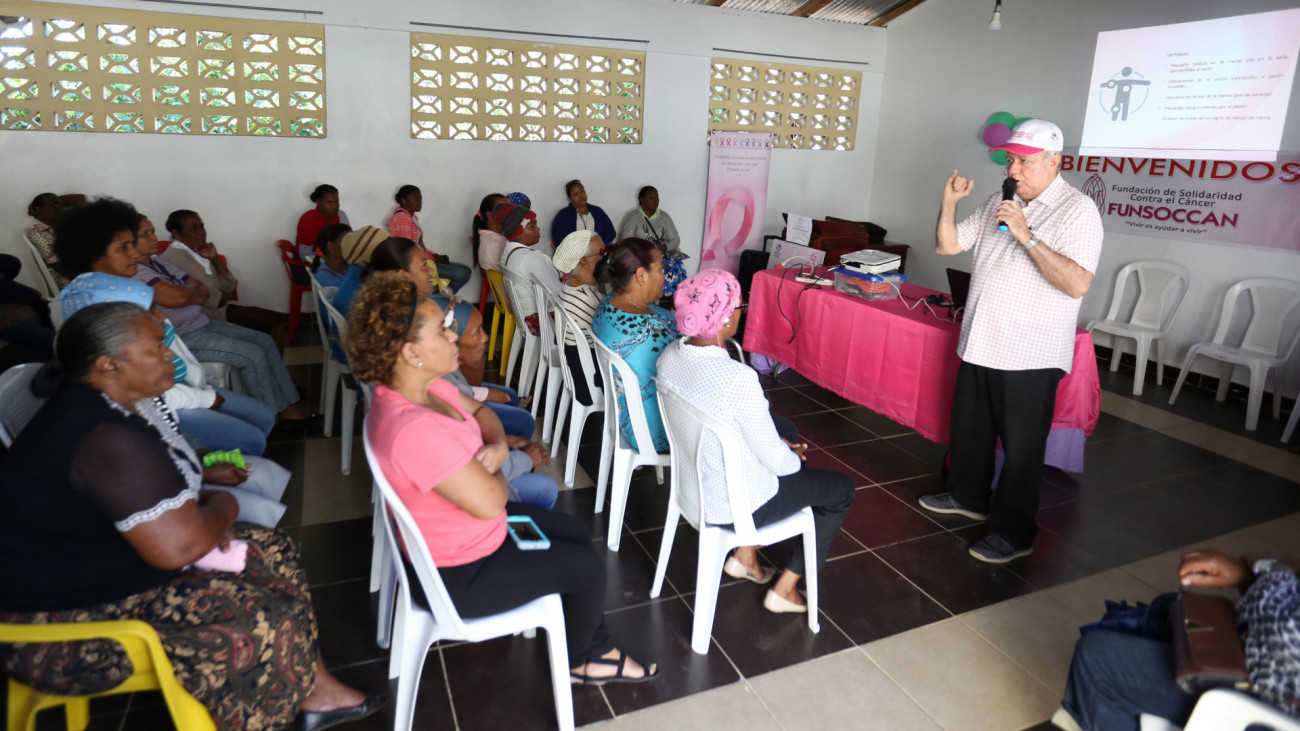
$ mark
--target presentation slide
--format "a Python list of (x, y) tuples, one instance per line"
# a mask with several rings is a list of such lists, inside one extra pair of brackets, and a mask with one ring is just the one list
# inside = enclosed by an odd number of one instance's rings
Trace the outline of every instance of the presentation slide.
[(1153, 27), (1102, 32), (1098, 34), (1082, 136), (1081, 154), (1133, 157), (1274, 161), (1280, 144), (1300, 48), (1300, 10), (1296, 9)]

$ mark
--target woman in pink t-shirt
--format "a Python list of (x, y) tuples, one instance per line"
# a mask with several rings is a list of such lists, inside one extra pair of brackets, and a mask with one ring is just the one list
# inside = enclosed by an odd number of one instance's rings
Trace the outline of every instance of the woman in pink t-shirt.
[[(605, 589), (604, 561), (594, 551), (589, 530), (572, 516), (507, 501), (507, 484), (500, 471), (509, 451), (501, 423), (491, 410), (460, 392), (441, 377), (459, 368), (457, 338), (437, 303), (421, 295), (401, 273), (374, 272), (351, 306), (346, 350), (354, 376), (377, 384), (368, 422), (371, 442), (385, 476), (419, 527), (448, 592), (460, 615), (469, 618), (497, 614), (551, 593), (561, 594), (573, 683), (640, 682), (657, 676), (656, 665), (643, 666), (615, 647), (602, 614)], [(506, 533), (506, 514), (530, 516), (552, 542), (548, 550), (522, 551)]]

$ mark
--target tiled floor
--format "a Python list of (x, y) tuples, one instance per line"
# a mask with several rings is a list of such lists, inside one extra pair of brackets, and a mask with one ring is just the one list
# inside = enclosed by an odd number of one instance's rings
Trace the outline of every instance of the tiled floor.
[[(1036, 554), (1001, 567), (974, 562), (964, 549), (981, 531), (964, 519), (925, 515), (916, 506), (916, 497), (941, 488), (944, 448), (791, 372), (765, 381), (774, 409), (792, 418), (813, 448), (808, 464), (851, 474), (859, 491), (822, 578), (822, 631), (814, 636), (800, 617), (770, 614), (761, 608), (762, 588), (728, 579), (720, 592), (710, 652), (702, 657), (689, 651), (697, 535), (687, 526), (679, 527), (662, 596), (649, 598), (669, 491), (646, 469), (635, 474), (619, 553), (606, 551), (607, 512), (593, 513), (598, 430), (595, 417), (582, 438), (578, 487), (562, 492), (557, 508), (587, 521), (608, 571), (607, 619), (620, 644), (637, 657), (660, 663), (665, 675), (652, 684), (573, 689), (576, 723), (598, 729), (1017, 729), (1042, 726), (1060, 701), (1077, 626), (1097, 618), (1104, 599), (1144, 600), (1172, 587), (1179, 548), (1210, 543), (1234, 551), (1300, 552), (1300, 451), (1277, 444), (1282, 424), (1265, 415), (1259, 434), (1244, 433), (1244, 402), (1215, 403), (1211, 392), (1186, 388), (1174, 408), (1166, 404), (1173, 379), (1132, 400), (1132, 370), (1111, 374), (1103, 369), (1103, 415), (1086, 449), (1087, 473), (1074, 476), (1050, 469), (1043, 483)], [(338, 474), (339, 438), (325, 439), (318, 426), (279, 429), (267, 454), (294, 471), (283, 528), (298, 541), (313, 588), (324, 658), (341, 678), (367, 690), (386, 687), (387, 653), (374, 645), (375, 601), (366, 590), (370, 547), (369, 482), (358, 439), (351, 477)], [(425, 667), (417, 709), (418, 729), (547, 729), (555, 726), (543, 641), (514, 638), (434, 648)], [(91, 729), (163, 729), (171, 727), (154, 694), (94, 703)], [(311, 399), (319, 395), (320, 368), (308, 341), (291, 350), (294, 375)], [(382, 714), (347, 729), (388, 729), (392, 719)], [(782, 566), (788, 544), (763, 551), (775, 565)]]

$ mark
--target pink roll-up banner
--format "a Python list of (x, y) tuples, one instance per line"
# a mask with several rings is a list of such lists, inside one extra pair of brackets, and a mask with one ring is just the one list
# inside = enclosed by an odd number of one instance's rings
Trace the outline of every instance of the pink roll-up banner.
[(701, 268), (719, 268), (737, 274), (740, 253), (747, 249), (758, 249), (762, 247), (770, 157), (774, 137), (771, 133), (713, 132), (710, 138), (710, 157)]

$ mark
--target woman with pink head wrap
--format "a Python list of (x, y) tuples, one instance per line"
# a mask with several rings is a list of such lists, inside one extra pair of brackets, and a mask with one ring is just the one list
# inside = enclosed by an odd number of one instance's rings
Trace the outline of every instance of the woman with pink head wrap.
[[(807, 612), (806, 600), (798, 589), (808, 560), (815, 560), (819, 569), (825, 564), (830, 545), (854, 500), (855, 492), (852, 480), (839, 472), (802, 468), (806, 444), (798, 443), (797, 431), (788, 420), (771, 413), (756, 371), (732, 359), (723, 344), (737, 332), (744, 307), (740, 284), (732, 274), (722, 270), (706, 270), (681, 282), (674, 296), (676, 324), (683, 337), (667, 346), (658, 361), (658, 377), (701, 408), (728, 422), (740, 437), (744, 478), (755, 526), (761, 527), (781, 520), (808, 506), (814, 510), (817, 556), (805, 557), (800, 543), (796, 545), (785, 570), (764, 598), (764, 607), (773, 612)], [(703, 519), (709, 524), (726, 525), (733, 522), (724, 471), (722, 449), (715, 435), (706, 430), (700, 440)], [(739, 547), (723, 568), (730, 576), (764, 584), (773, 580), (776, 570), (760, 566), (755, 546)]]

